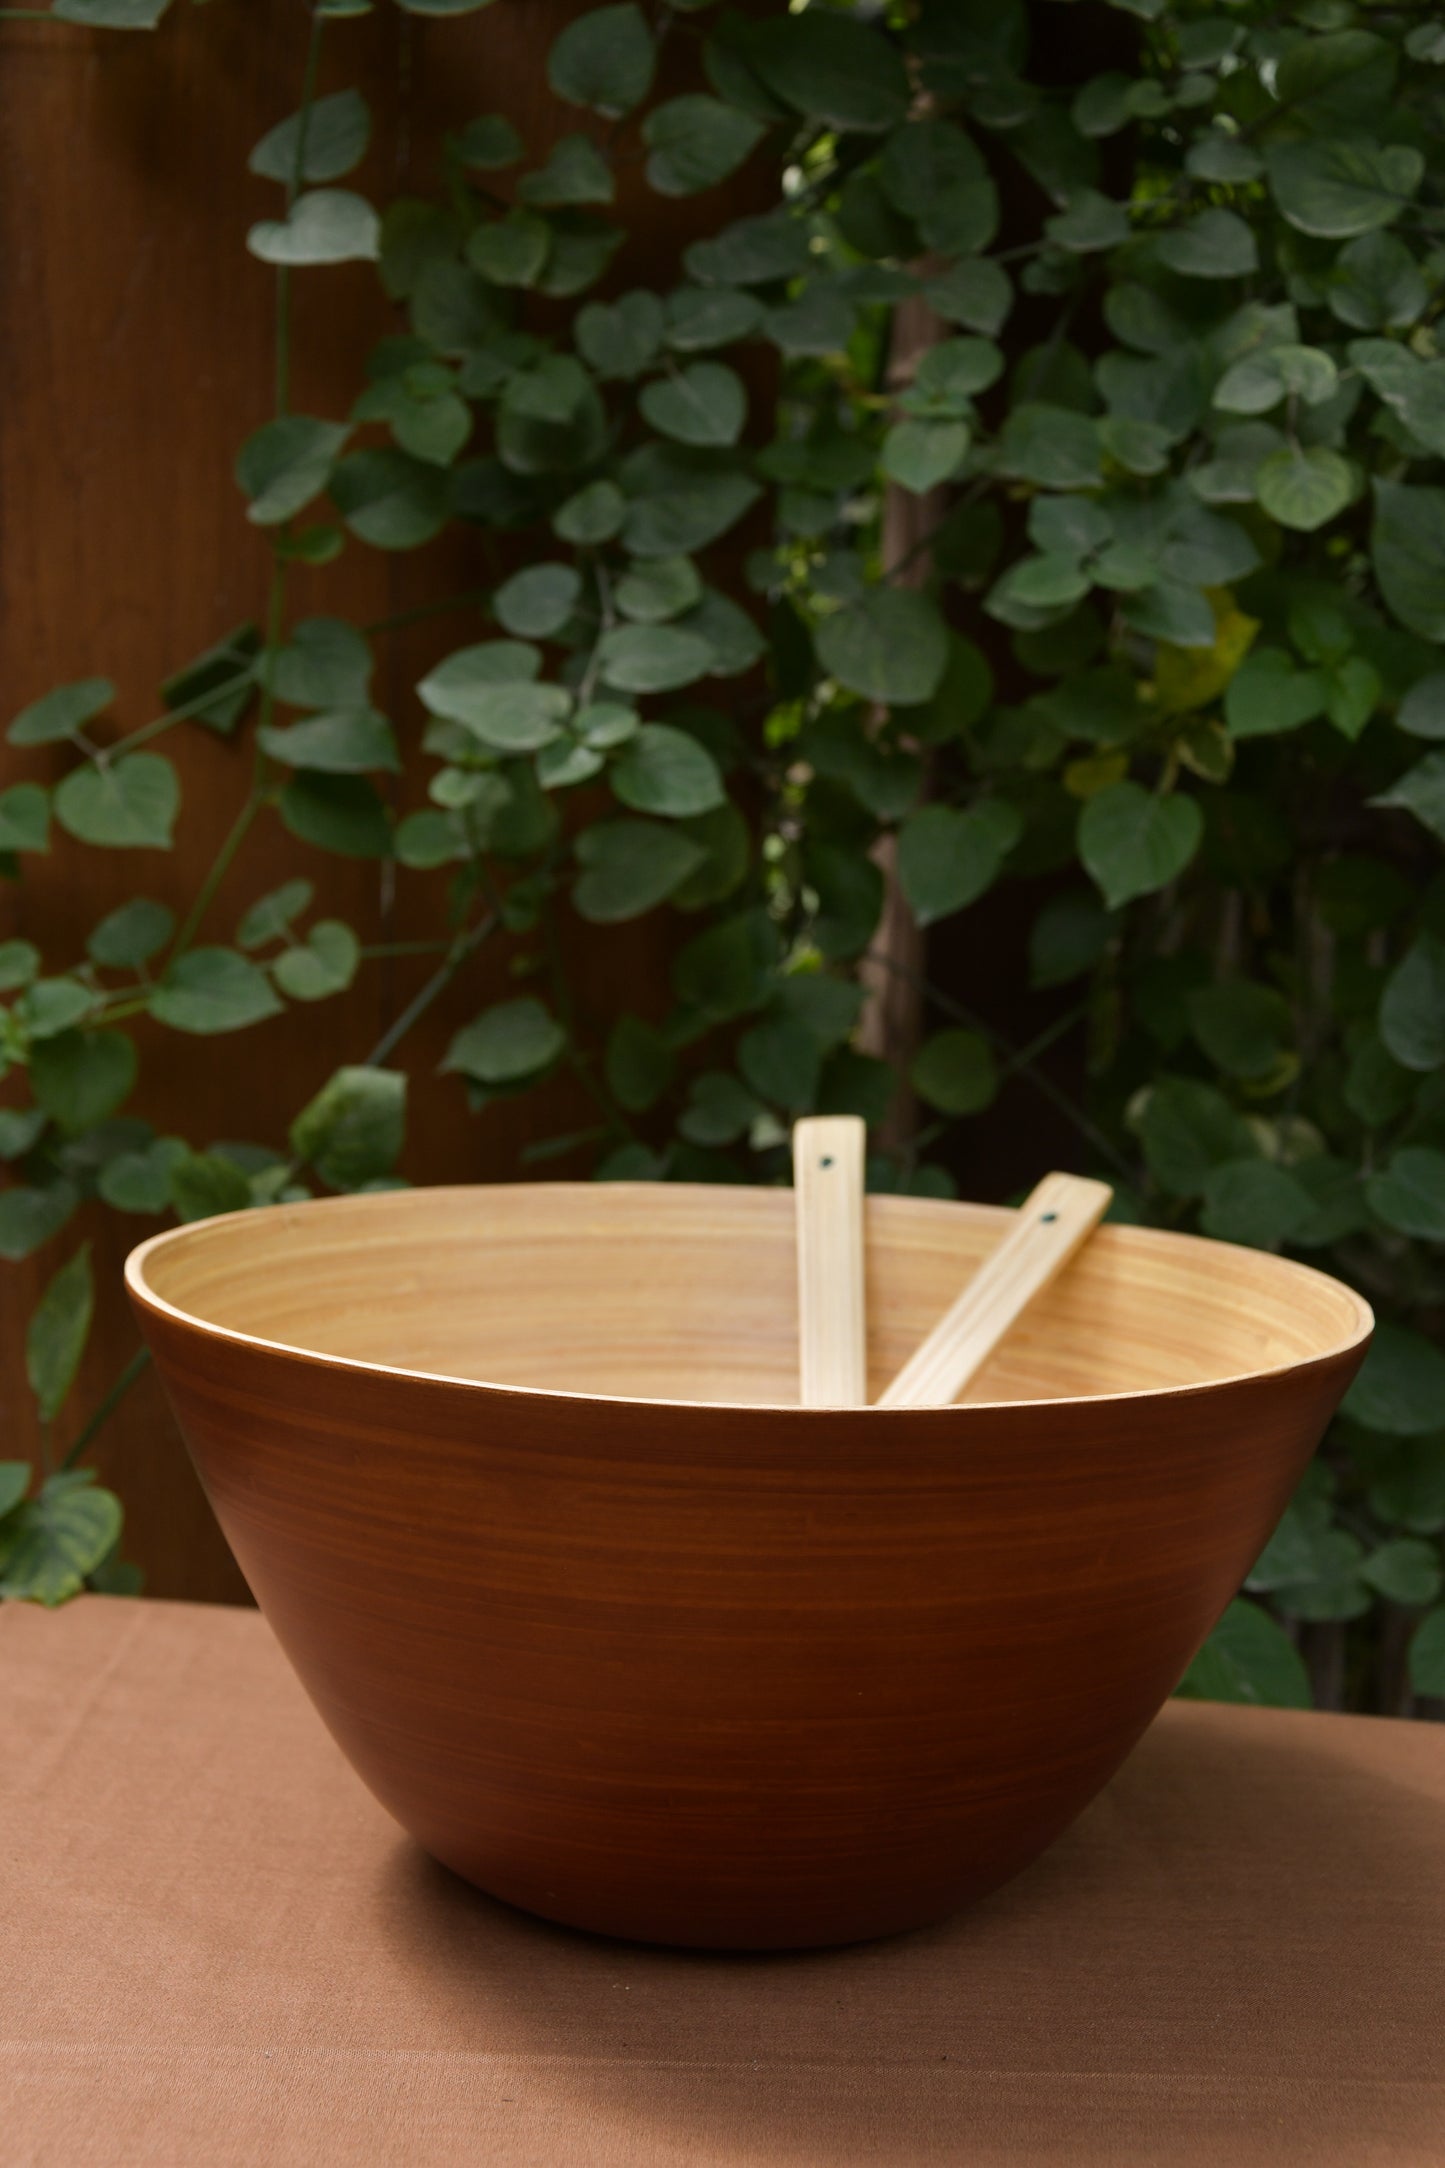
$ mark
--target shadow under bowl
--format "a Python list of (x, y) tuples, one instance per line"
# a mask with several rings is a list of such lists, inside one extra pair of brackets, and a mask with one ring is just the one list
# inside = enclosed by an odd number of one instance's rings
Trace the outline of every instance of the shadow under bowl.
[[(873, 1937), (935, 1920), (1018, 1872), (1076, 1817), (1146, 1729), (1263, 1546), (1364, 1353), (1373, 1321), (1362, 1299), (1315, 1270), (1244, 1248), (1134, 1227), (1103, 1228), (948, 1409), (805, 1410), (796, 1404), (797, 1319), (792, 1196), (784, 1190), (561, 1184), (390, 1191), (237, 1214), (164, 1232), (133, 1252), (126, 1273), (143, 1329), (222, 1527), (271, 1625), (334, 1737), (380, 1801), (437, 1858), (500, 1898), (570, 1925), (643, 1940), (716, 1948), (792, 1948)], [(870, 1392), (881, 1391), (1010, 1224), (1000, 1208), (874, 1197), (866, 1204)]]

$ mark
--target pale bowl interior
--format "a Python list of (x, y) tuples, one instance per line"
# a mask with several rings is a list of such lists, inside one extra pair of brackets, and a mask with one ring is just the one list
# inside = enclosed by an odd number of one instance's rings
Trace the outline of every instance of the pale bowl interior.
[[(127, 1276), (140, 1299), (224, 1335), (376, 1368), (595, 1397), (778, 1406), (797, 1404), (797, 1302), (792, 1195), (787, 1190), (564, 1183), (379, 1192), (232, 1215), (160, 1234), (131, 1255)], [(1340, 1283), (1297, 1263), (1232, 1245), (1130, 1227), (1105, 1227), (1026, 1314), (961, 1397), (970, 1403), (1071, 1399), (1168, 1390), (1288, 1369), (1355, 1345), (1371, 1329), (1369, 1306)], [(877, 1396), (1005, 1232), (1012, 1216), (1000, 1208), (887, 1197), (867, 1201), (870, 1398)]]

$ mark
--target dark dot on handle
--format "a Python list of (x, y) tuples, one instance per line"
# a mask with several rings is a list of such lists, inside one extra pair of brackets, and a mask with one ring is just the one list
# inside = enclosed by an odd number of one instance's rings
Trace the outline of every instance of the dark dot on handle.
[(823, 1156), (820, 1163), (822, 1168), (830, 1168), (834, 1163), (833, 1156)]
[(1041, 1215), (1042, 1222), (1047, 1223), (1056, 1221), (1058, 1217), (1057, 1211), (1049, 1211)]

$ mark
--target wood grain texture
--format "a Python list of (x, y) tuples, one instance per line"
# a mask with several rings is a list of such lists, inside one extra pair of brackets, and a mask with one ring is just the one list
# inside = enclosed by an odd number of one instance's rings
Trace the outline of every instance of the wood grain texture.
[(878, 1399), (884, 1408), (944, 1406), (954, 1403), (1023, 1313), (1065, 1268), (1102, 1219), (1114, 1192), (1103, 1183), (1057, 1172), (1046, 1175), (1016, 1212), (1013, 1224), (953, 1304)]
[[(0, 365), (0, 722), (58, 682), (104, 673), (118, 685), (117, 729), (131, 731), (156, 715), (161, 680), (239, 624), (263, 617), (270, 554), (231, 477), (237, 445), (272, 412), (275, 276), (244, 249), (251, 221), (276, 214), (276, 187), (246, 172), (250, 147), (298, 104), (310, 18), (298, 0), (222, 0), (173, 8), (154, 36), (95, 31), (68, 23), (0, 21)], [(319, 91), (358, 87), (372, 108), (373, 142), (355, 184), (377, 200), (436, 188), (443, 135), (481, 112), (504, 111), (538, 152), (587, 119), (548, 91), (545, 51), (585, 0), (499, 0), (475, 16), (431, 21), (389, 5), (326, 30)], [(196, 1040), (140, 1024), (141, 1080), (129, 1111), (201, 1147), (226, 1138), (282, 1143), (290, 1120), (341, 1062), (361, 1060), (423, 982), (431, 958), (374, 963), (323, 1009), (302, 1005), (237, 1039)], [(251, 747), (188, 728), (160, 741), (180, 770), (184, 805), (173, 851), (91, 851), (56, 833), (49, 858), (27, 858), (24, 884), (0, 883), (0, 936), (35, 939), (52, 970), (69, 967), (101, 914), (135, 894), (187, 910), (250, 784)], [(419, 1181), (501, 1179), (533, 1138), (586, 1128), (593, 1108), (570, 1076), (470, 1116), (456, 1080), (436, 1073), (453, 1031), (512, 986), (513, 943), (483, 949), (405, 1047), (413, 1080), (407, 1174)], [(246, 1596), (152, 1379), (143, 1381), (111, 1422), (93, 1458), (127, 1502), (126, 1554), (146, 1568), (154, 1595), (240, 1600)], [(255, 898), (296, 873), (316, 882), (315, 916), (344, 918), (369, 945), (435, 939), (445, 924), (446, 873), (426, 877), (322, 853), (290, 836), (273, 814), (258, 822), (208, 914), (201, 939), (224, 943)], [(24, 1323), (43, 1284), (82, 1236), (96, 1243), (98, 1318), (73, 1406), (75, 1425), (101, 1399), (136, 1345), (119, 1269), (142, 1224), (94, 1209), (23, 1268), (4, 1267), (0, 1354), (12, 1456), (39, 1454), (22, 1362)], [(481, 531), (453, 531), (420, 551), (391, 556), (354, 543), (333, 568), (293, 574), (290, 616), (336, 614), (369, 625), (505, 576), (509, 558)], [(371, 342), (399, 326), (370, 265), (307, 269), (294, 279), (294, 408), (329, 418), (349, 412)], [(610, 272), (614, 288), (669, 283), (684, 245), (700, 228), (759, 207), (768, 177), (760, 163), (697, 200), (662, 200), (644, 186), (641, 157), (624, 144), (617, 214), (630, 233)], [(583, 1030), (664, 988), (676, 921), (596, 929), (565, 922)], [(478, 606), (413, 625), (381, 647), (376, 694), (410, 756), (424, 721), (411, 688), (441, 654), (495, 630)], [(66, 749), (0, 747), (0, 783), (55, 780), (70, 762)], [(672, 40), (659, 93), (693, 85), (694, 48)]]
[[(1252, 1251), (1131, 1227), (1105, 1227), (978, 1374), (972, 1402), (943, 1410), (803, 1409), (797, 1405), (795, 1245), (788, 1192), (565, 1185), (377, 1194), (219, 1219), (154, 1239), (131, 1258), (130, 1285), (182, 1429), (245, 1574), (326, 1722), (372, 1791), (435, 1856), (497, 1895), (551, 1918), (644, 1940), (760, 1949), (848, 1941), (936, 1919), (1015, 1874), (1065, 1827), (1130, 1751), (1263, 1546), (1367, 1344), (1370, 1312), (1354, 1294), (1316, 1272)], [(1001, 1210), (875, 1197), (867, 1203), (870, 1380), (885, 1383), (1010, 1222)]]
[(865, 1403), (867, 1354), (864, 1243), (865, 1124), (856, 1116), (808, 1117), (795, 1124), (792, 1139), (798, 1275), (799, 1398), (808, 1407), (854, 1407)]

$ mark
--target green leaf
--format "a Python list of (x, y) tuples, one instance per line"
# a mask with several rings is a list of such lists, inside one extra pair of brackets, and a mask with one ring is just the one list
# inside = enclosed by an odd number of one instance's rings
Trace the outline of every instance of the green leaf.
[(1410, 689), (1401, 703), (1397, 718), (1400, 728), (1419, 738), (1445, 740), (1445, 671), (1436, 671), (1418, 680)]
[(248, 950), (259, 948), (279, 939), (289, 939), (293, 920), (308, 908), (314, 897), (314, 886), (309, 880), (297, 878), (288, 881), (259, 898), (244, 914), (237, 929), (236, 939), (238, 947)]
[(734, 371), (719, 363), (697, 362), (672, 375), (647, 384), (638, 401), (645, 420), (661, 434), (688, 445), (706, 447), (727, 447), (737, 443), (746, 419), (747, 399), (743, 384)]
[(767, 652), (767, 641), (750, 614), (729, 598), (710, 587), (705, 589), (699, 602), (679, 620), (679, 629), (702, 639), (709, 651), (708, 675), (715, 677), (732, 677), (748, 670)]
[(1430, 641), (1445, 642), (1445, 490), (1374, 480), (1375, 512), (1371, 549), (1376, 578), (1387, 605), (1402, 624)]
[(145, 899), (135, 899), (111, 912), (96, 925), (87, 941), (87, 951), (93, 961), (105, 967), (138, 969), (162, 948), (171, 937), (175, 924), (174, 914), (164, 905)]
[(70, 1028), (33, 1046), (30, 1063), (31, 1083), (37, 1102), (65, 1133), (75, 1134), (91, 1129), (112, 1114), (128, 1096), (135, 1082), (139, 1062), (134, 1044), (124, 1033), (113, 1031), (86, 1033)]
[(956, 470), (968, 449), (972, 433), (964, 421), (907, 420), (893, 425), (886, 434), (882, 450), (882, 468), (889, 477), (911, 492), (922, 494), (945, 482)]
[[(121, 1504), (111, 1492), (93, 1487), (93, 1470), (61, 1471), (47, 1478), (38, 1497), (21, 1505), (0, 1532), (0, 1598), (37, 1601), (51, 1607), (80, 1592), (85, 1576), (98, 1567), (118, 1541), (123, 1519)], [(57, 0), (56, 13), (66, 4), (68, 13), (83, 5), (98, 6), (102, 0)], [(78, 19), (101, 20), (99, 16), (87, 15)]]
[(1074, 253), (1089, 253), (1115, 248), (1127, 239), (1131, 230), (1127, 206), (1110, 200), (1095, 190), (1086, 188), (1073, 195), (1064, 211), (1044, 221), (1044, 233), (1054, 245)]
[(997, 456), (1001, 472), (1044, 488), (1066, 490), (1095, 487), (1103, 478), (1097, 427), (1090, 416), (1043, 402), (1027, 402), (1014, 408), (999, 434)]
[(719, 467), (705, 454), (670, 445), (648, 446), (627, 464), (628, 503), (623, 530), (624, 544), (633, 555), (644, 558), (692, 555), (727, 533), (758, 499), (760, 487), (733, 462)]
[(290, 727), (264, 726), (257, 731), (257, 743), (264, 752), (287, 766), (334, 774), (353, 775), (377, 769), (399, 772), (401, 764), (392, 730), (385, 717), (371, 707), (360, 707), (309, 716)]
[(312, 618), (297, 624), (287, 645), (269, 655), (264, 673), (277, 698), (289, 705), (316, 710), (365, 706), (373, 667), (372, 651), (365, 637), (353, 626), (338, 619)]
[(1309, 1191), (1286, 1169), (1256, 1156), (1226, 1162), (1212, 1169), (1205, 1181), (1200, 1225), (1207, 1235), (1250, 1246), (1273, 1248), (1297, 1234), (1316, 1209)]
[(1032, 929), (1029, 948), (1031, 985), (1040, 988), (1064, 985), (1093, 969), (1107, 951), (1117, 929), (1117, 922), (1094, 894), (1084, 891), (1071, 891), (1051, 899), (1041, 909)]
[(581, 593), (581, 576), (574, 567), (561, 563), (544, 563), (527, 567), (503, 584), (493, 596), (493, 611), (505, 630), (517, 636), (544, 638), (560, 632), (576, 609)]
[(618, 609), (628, 619), (645, 624), (659, 624), (676, 617), (696, 604), (702, 596), (702, 582), (690, 559), (679, 557), (648, 560), (637, 565), (617, 581), (613, 598)]
[(49, 1240), (68, 1221), (78, 1202), (77, 1193), (68, 1182), (57, 1181), (44, 1188), (22, 1185), (0, 1192), (0, 1258), (14, 1262), (27, 1257)]
[(0, 1520), (4, 1519), (24, 1497), (29, 1487), (31, 1476), (30, 1463), (9, 1461), (0, 1463)]
[(442, 1069), (462, 1073), (485, 1085), (512, 1084), (550, 1067), (566, 1047), (566, 1033), (544, 1004), (531, 996), (492, 1007), (453, 1036)]
[(1162, 1077), (1149, 1092), (1140, 1123), (1140, 1138), (1150, 1173), (1175, 1197), (1200, 1197), (1215, 1167), (1247, 1157), (1255, 1148), (1251, 1127), (1211, 1084), (1197, 1084), (1187, 1077)]
[(665, 725), (645, 724), (627, 741), (611, 770), (610, 781), (617, 799), (638, 812), (677, 817), (697, 815), (725, 803), (725, 791), (716, 764), (701, 744), (687, 733)]
[(90, 26), (129, 30), (150, 30), (157, 26), (170, 5), (170, 0), (54, 0), (50, 12), (54, 19)]
[(240, 721), (256, 692), (255, 666), (262, 642), (257, 626), (247, 623), (238, 627), (171, 676), (160, 686), (161, 696), (168, 714), (182, 711), (224, 736)]
[(1441, 840), (1445, 840), (1445, 750), (1428, 754), (1399, 778), (1389, 790), (1370, 799), (1369, 804), (1382, 807), (1398, 807), (1408, 811)]
[(579, 546), (590, 547), (612, 538), (620, 531), (627, 511), (627, 503), (620, 489), (611, 481), (599, 481), (589, 485), (565, 501), (553, 516), (553, 528), (560, 538)]
[(1333, 314), (1347, 326), (1373, 332), (1410, 325), (1423, 312), (1429, 297), (1429, 288), (1408, 248), (1396, 236), (1376, 230), (1349, 242), (1340, 252), (1326, 281), (1326, 299)]
[(1302, 1709), (1313, 1706), (1308, 1676), (1303, 1660), (1283, 1629), (1262, 1608), (1241, 1597), (1231, 1603), (1211, 1636), (1192, 1662), (1176, 1692), (1180, 1698)]
[(975, 332), (994, 336), (1002, 327), (1012, 308), (1013, 292), (1007, 272), (991, 258), (976, 258), (960, 261), (927, 282), (924, 290), (927, 301), (946, 322), (960, 324)]
[(11, 745), (28, 746), (56, 742), (71, 737), (110, 706), (115, 697), (115, 686), (105, 678), (93, 678), (62, 685), (21, 711), (10, 724), (6, 734)]
[(664, 196), (687, 196), (714, 185), (735, 171), (757, 146), (766, 130), (761, 122), (718, 99), (702, 95), (677, 97), (655, 108), (643, 122), (642, 137), (650, 153), (645, 171), (649, 186)]
[(402, 1073), (366, 1066), (339, 1068), (292, 1124), (288, 1137), (293, 1152), (333, 1188), (350, 1191), (391, 1175), (405, 1140), (407, 1077)]
[(764, 318), (764, 305), (756, 296), (729, 287), (681, 287), (667, 297), (665, 342), (676, 351), (700, 351), (737, 342), (756, 330)]
[(1154, 245), (1160, 260), (1172, 270), (1184, 276), (1214, 280), (1248, 275), (1258, 268), (1258, 249), (1252, 229), (1235, 213), (1213, 207), (1200, 212), (1177, 227), (1159, 235)]
[(1275, 1069), (1293, 1033), (1289, 1003), (1273, 988), (1244, 980), (1232, 980), (1199, 989), (1189, 996), (1188, 1009), (1194, 1036), (1215, 1065), (1230, 1075), (1248, 1079), (1261, 1077)]
[(991, 1048), (981, 1036), (968, 1030), (952, 1029), (936, 1034), (925, 1042), (912, 1064), (910, 1075), (915, 1090), (928, 1104), (949, 1115), (962, 1116), (978, 1112), (991, 1103), (998, 1089), (997, 1067)]
[(251, 227), (247, 237), (248, 250), (263, 261), (280, 266), (324, 265), (377, 259), (380, 254), (380, 220), (367, 200), (350, 191), (326, 188), (310, 190), (298, 198), (284, 219), (261, 221)]
[(594, 303), (579, 311), (574, 328), (578, 349), (592, 370), (602, 379), (633, 379), (654, 362), (661, 350), (665, 326), (664, 308), (656, 295), (639, 289), (610, 304)]
[(506, 288), (528, 288), (537, 285), (552, 248), (553, 232), (546, 219), (533, 212), (516, 206), (500, 218), (474, 229), (467, 246), (467, 262), (492, 284)]
[(84, 1244), (50, 1280), (28, 1323), (26, 1338), (26, 1372), (42, 1421), (53, 1422), (70, 1391), (85, 1348), (94, 1308), (94, 1290), (89, 1243)]
[(590, 9), (569, 24), (553, 42), (546, 65), (549, 84), (557, 95), (571, 103), (587, 106), (612, 119), (620, 118), (644, 100), (652, 86), (656, 57), (654, 41), (641, 8), (628, 0), (624, 4)]
[(183, 1222), (189, 1223), (249, 1208), (253, 1200), (250, 1184), (244, 1172), (228, 1159), (217, 1153), (191, 1153), (183, 1150), (169, 1159), (166, 1178), (167, 1199)]
[(1250, 653), (1230, 681), (1225, 692), (1225, 714), (1230, 733), (1235, 739), (1287, 732), (1324, 713), (1328, 695), (1327, 681), (1319, 671), (1298, 670), (1286, 650), (1265, 646)]
[(1336, 238), (1351, 237), (1394, 222), (1416, 190), (1424, 170), (1424, 156), (1413, 147), (1328, 137), (1278, 144), (1266, 150), (1266, 163), (1274, 198), (1287, 222), (1309, 235)]
[(909, 706), (926, 702), (938, 688), (948, 663), (948, 634), (936, 606), (925, 595), (909, 589), (879, 587), (868, 591), (857, 605), (838, 611), (820, 626), (815, 640), (821, 666), (847, 690), (879, 703)]
[(781, 211), (737, 221), (717, 235), (694, 243), (685, 252), (684, 263), (689, 276), (702, 285), (727, 287), (766, 284), (803, 275), (809, 270), (811, 261), (807, 233), (802, 222)]
[(543, 167), (519, 181), (517, 194), (526, 203), (546, 207), (582, 204), (604, 204), (612, 202), (615, 191), (612, 169), (600, 150), (587, 137), (573, 133), (555, 142)]
[(747, 61), (772, 93), (797, 111), (838, 129), (880, 132), (905, 119), (911, 94), (900, 50), (871, 25), (817, 8), (785, 20), (761, 22), (751, 29), (746, 46)]
[(102, 1199), (115, 1210), (152, 1215), (162, 1214), (171, 1204), (171, 1174), (178, 1162), (188, 1157), (185, 1145), (178, 1138), (159, 1138), (137, 1151), (119, 1153), (106, 1161), (99, 1174), (97, 1188)]
[(50, 809), (50, 795), (39, 784), (18, 784), (0, 793), (0, 855), (23, 851), (44, 852), (48, 849)]
[(274, 525), (288, 520), (326, 488), (335, 461), (349, 434), (349, 427), (294, 413), (266, 423), (247, 439), (236, 458), (235, 481), (249, 501), (248, 517), (258, 525)]
[(338, 920), (321, 920), (311, 928), (304, 943), (285, 950), (274, 960), (272, 971), (276, 985), (291, 999), (308, 1001), (326, 998), (348, 987), (354, 979), (360, 957), (360, 947), (353, 930)]
[(365, 100), (353, 89), (317, 99), (304, 114), (298, 113), (271, 129), (254, 147), (247, 165), (252, 173), (284, 184), (329, 182), (345, 176), (364, 156), (370, 137), (370, 115)]
[(1429, 1604), (1439, 1595), (1442, 1583), (1441, 1565), (1434, 1547), (1418, 1539), (1401, 1538), (1381, 1546), (1368, 1557), (1360, 1568), (1361, 1578), (1388, 1600), (1400, 1605), (1414, 1607)]
[(634, 625), (616, 626), (604, 634), (598, 644), (598, 658), (606, 681), (616, 689), (635, 694), (657, 693), (690, 684), (708, 672), (712, 659), (710, 647), (699, 635), (671, 625)]
[(924, 926), (968, 906), (986, 891), (1001, 872), (1006, 855), (1019, 838), (1024, 824), (1014, 808), (1002, 800), (989, 800), (961, 812), (942, 806), (929, 806), (911, 816), (900, 831), (898, 842), (898, 878), (917, 923)]
[(32, 1041), (43, 1041), (68, 1029), (87, 1015), (96, 998), (89, 988), (69, 977), (41, 978), (31, 986), (15, 1006), (15, 1014)]
[(1256, 472), (1255, 489), (1260, 506), (1281, 525), (1294, 531), (1314, 532), (1345, 509), (1355, 493), (1354, 478), (1349, 462), (1340, 454), (1322, 446), (1284, 448), (1265, 457)]
[(1389, 1053), (1408, 1070), (1429, 1071), (1445, 1065), (1445, 943), (1423, 932), (1390, 974), (1380, 1002), (1379, 1033)]
[(233, 950), (201, 947), (187, 952), (170, 968), (162, 985), (151, 995), (150, 1012), (157, 1020), (177, 1030), (196, 1035), (210, 1035), (247, 1027), (279, 1013), (281, 1006), (264, 971)]
[(67, 832), (81, 842), (112, 848), (170, 848), (180, 793), (175, 771), (168, 759), (140, 751), (120, 757), (103, 767), (89, 763), (70, 771), (56, 788), (53, 802), (56, 819)]
[(445, 524), (451, 510), (451, 482), (446, 470), (396, 449), (382, 448), (352, 453), (334, 468), (329, 493), (352, 533), (381, 550), (400, 550), (418, 547), (435, 537)]
[(452, 140), (458, 157), (464, 166), (484, 170), (498, 169), (519, 162), (524, 154), (524, 143), (511, 122), (500, 115), (493, 114), (476, 119), (466, 124)]
[(765, 1021), (741, 1035), (736, 1055), (744, 1080), (760, 1098), (796, 1115), (806, 1112), (815, 1105), (821, 1074), (822, 1052), (816, 1036), (800, 1021), (784, 1015)]
[(1232, 413), (1256, 415), (1268, 412), (1292, 395), (1309, 405), (1316, 405), (1334, 396), (1338, 388), (1338, 372), (1334, 361), (1323, 350), (1297, 344), (1285, 344), (1251, 351), (1229, 368), (1214, 389), (1213, 402), (1216, 407)]
[(1166, 886), (1184, 870), (1196, 853), (1203, 833), (1203, 817), (1196, 799), (1180, 795), (1160, 797), (1128, 780), (1109, 785), (1086, 803), (1079, 819), (1078, 845), (1083, 864), (1111, 909)]
[(41, 963), (40, 952), (31, 943), (21, 940), (10, 940), (0, 943), (0, 991), (10, 991), (28, 986), (37, 978)]
[(1419, 1333), (1383, 1321), (1378, 1325), (1363, 1366), (1341, 1402), (1341, 1413), (1364, 1428), (1393, 1436), (1417, 1436), (1438, 1430), (1445, 1401), (1445, 1353)]
[(706, 853), (697, 843), (670, 827), (643, 820), (623, 819), (598, 823), (584, 830), (577, 838), (576, 853), (581, 870), (573, 891), (573, 904), (582, 917), (596, 923), (611, 923), (636, 917), (664, 900), (704, 863)]
[(284, 826), (299, 839), (340, 855), (361, 858), (388, 857), (392, 849), (392, 833), (383, 804), (370, 781), (365, 777), (301, 772), (293, 777), (281, 794), (279, 809)]
[(691, 1081), (689, 1103), (678, 1122), (679, 1133), (689, 1142), (703, 1147), (722, 1147), (734, 1142), (748, 1131), (752, 1124), (764, 1111), (761, 1104), (740, 1080), (723, 1072), (709, 1071)]
[(1410, 1683), (1417, 1694), (1434, 1697), (1445, 1697), (1445, 1606), (1428, 1614), (1421, 1622), (1411, 1641), (1408, 1658)]
[(604, 1060), (607, 1087), (621, 1108), (630, 1113), (645, 1113), (658, 1101), (671, 1083), (675, 1067), (674, 1054), (665, 1037), (655, 1027), (630, 1014), (623, 1014), (613, 1026)]

